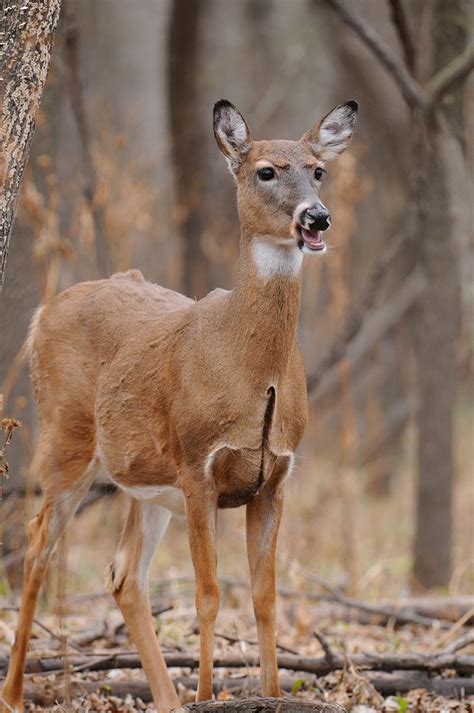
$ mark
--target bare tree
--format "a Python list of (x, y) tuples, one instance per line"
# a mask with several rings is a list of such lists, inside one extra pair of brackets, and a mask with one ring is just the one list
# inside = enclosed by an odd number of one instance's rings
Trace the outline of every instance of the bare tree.
[(2, 36), (0, 63), (1, 68), (0, 89), (1, 114), (0, 121), (1, 132), (0, 159), (0, 290), (3, 285), (8, 250), (24, 168), (28, 157), (35, 126), (35, 120), (49, 66), (52, 41), (59, 14), (60, 0), (38, 0), (33, 3), (17, 3), (3, 4), (1, 20)]
[(183, 239), (183, 290), (191, 297), (201, 297), (206, 293), (208, 285), (208, 272), (207, 261), (201, 247), (201, 239), (204, 225), (202, 211), (202, 188), (199, 177), (203, 174), (204, 154), (203, 147), (206, 130), (202, 128), (198, 108), (200, 104), (198, 94), (198, 70), (197, 61), (199, 45), (199, 25), (203, 7), (203, 0), (173, 0), (169, 32), (168, 57), (168, 99), (170, 122), (172, 162), (174, 167), (175, 185), (178, 221)]
[[(452, 200), (447, 179), (450, 173), (448, 143), (454, 136), (443, 106), (443, 99), (464, 81), (474, 67), (474, 42), (469, 38), (464, 51), (438, 69), (432, 46), (424, 47), (416, 53), (412, 39), (414, 18), (406, 16), (402, 2), (390, 2), (392, 17), (403, 50), (404, 62), (383, 40), (370, 25), (343, 0), (325, 0), (342, 21), (352, 29), (391, 75), (411, 111), (412, 177), (408, 206), (403, 218), (410, 240), (409, 248), (413, 256), (413, 265), (422, 270), (426, 279), (426, 288), (420, 296), (414, 324), (414, 345), (419, 387), (419, 408), (417, 414), (418, 438), (418, 468), (414, 576), (416, 584), (423, 587), (448, 584), (451, 570), (452, 537), (453, 437), (453, 417), (456, 389), (456, 342), (459, 332), (460, 306), (460, 281), (456, 255), (456, 242), (452, 227), (451, 206)], [(443, 37), (446, 20), (438, 3), (427, 3), (433, 10), (426, 36)], [(428, 79), (422, 83), (420, 64)], [(460, 4), (454, 3), (455, 12), (461, 12)]]

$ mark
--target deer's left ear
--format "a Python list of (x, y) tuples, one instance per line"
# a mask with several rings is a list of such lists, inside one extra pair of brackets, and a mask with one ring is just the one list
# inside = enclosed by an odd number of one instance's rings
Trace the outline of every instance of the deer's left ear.
[(334, 159), (344, 151), (350, 143), (357, 119), (358, 105), (357, 101), (349, 101), (337, 106), (322, 119), (320, 123), (312, 127), (309, 131), (305, 133), (301, 140), (309, 144), (313, 153), (323, 161), (329, 161)]

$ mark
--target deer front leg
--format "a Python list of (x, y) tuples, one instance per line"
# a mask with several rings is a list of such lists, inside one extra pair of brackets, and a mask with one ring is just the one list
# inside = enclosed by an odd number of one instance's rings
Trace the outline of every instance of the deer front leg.
[(213, 660), (214, 626), (219, 607), (220, 597), (219, 588), (216, 571), (216, 532), (217, 510), (217, 495), (214, 488), (201, 483), (195, 485), (189, 492), (185, 492), (186, 498), (186, 511), (190, 548), (195, 572), (196, 586), (195, 596), (196, 600), (196, 608), (200, 632), (200, 661), (197, 700), (203, 701), (212, 699), (213, 691), (212, 679), (213, 675)]
[(253, 603), (257, 626), (260, 656), (262, 691), (264, 696), (280, 697), (276, 651), (275, 626), (275, 558), (277, 537), (283, 505), (283, 486), (270, 483), (247, 505), (246, 516), (247, 538), (247, 548), (250, 570)]

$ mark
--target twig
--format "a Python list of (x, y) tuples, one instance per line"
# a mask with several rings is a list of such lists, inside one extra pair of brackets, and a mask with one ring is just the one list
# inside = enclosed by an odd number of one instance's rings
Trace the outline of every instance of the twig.
[(439, 640), (438, 645), (443, 644), (447, 640), (457, 631), (463, 627), (468, 621), (474, 617), (474, 607), (471, 607), (468, 611), (464, 612), (464, 613), (449, 629)]
[(463, 635), (456, 639), (450, 644), (443, 649), (443, 654), (453, 654), (474, 643), (474, 633), (469, 632), (469, 633)]
[(404, 54), (405, 61), (409, 69), (413, 71), (415, 64), (415, 50), (411, 32), (405, 10), (402, 0), (389, 0), (392, 21), (397, 31)]
[[(40, 621), (34, 617), (33, 623), (44, 631), (57, 641), (62, 644), (64, 643), (64, 637), (55, 633), (55, 632), (45, 625)], [(19, 607), (10, 605), (0, 607), (0, 611), (12, 611), (19, 612)], [(69, 641), (68, 643), (70, 647), (74, 649), (80, 653), (83, 653), (82, 647), (77, 643), (72, 642), (74, 641)]]
[(426, 102), (423, 90), (393, 51), (383, 40), (368, 23), (363, 20), (345, 3), (341, 0), (326, 0), (327, 4), (336, 12), (343, 22), (353, 29), (357, 35), (363, 42), (375, 55), (389, 72), (398, 85), (406, 101), (411, 108), (422, 108)]
[(474, 67), (474, 40), (471, 40), (464, 51), (445, 66), (427, 82), (425, 89), (427, 96), (427, 102), (430, 107), (441, 101), (446, 94), (451, 91), (473, 71)]
[(329, 663), (333, 664), (335, 659), (335, 655), (331, 648), (330, 644), (322, 632), (318, 629), (314, 629), (313, 634), (320, 644), (322, 648)]
[[(251, 640), (244, 638), (238, 638), (215, 632), (215, 636), (223, 639), (231, 644), (235, 644), (241, 641), (253, 646), (258, 646), (258, 641)], [(277, 642), (276, 645), (277, 648), (282, 651), (294, 655), (299, 655), (296, 651), (282, 645)], [(198, 634), (199, 629), (195, 629), (194, 632)]]
[(5, 707), (7, 711), (12, 711), (10, 712), (15, 713), (15, 709), (13, 709), (0, 695), (0, 703)]
[[(173, 605), (169, 605), (164, 607), (159, 605), (152, 607), (152, 616), (158, 616), (174, 609)], [(126, 622), (122, 621), (115, 627), (113, 632), (114, 636), (116, 636), (122, 633), (127, 629)]]

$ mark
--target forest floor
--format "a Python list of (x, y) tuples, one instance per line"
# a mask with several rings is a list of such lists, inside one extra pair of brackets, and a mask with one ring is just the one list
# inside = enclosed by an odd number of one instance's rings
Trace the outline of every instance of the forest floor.
[[(286, 592), (280, 597), (277, 635), (280, 658), (286, 668), (279, 670), (285, 695), (300, 699), (337, 703), (351, 713), (371, 713), (379, 711), (408, 711), (417, 713), (474, 712), (472, 667), (474, 662), (474, 632), (465, 622), (473, 623), (474, 598), (463, 598), (460, 611), (450, 610), (451, 622), (434, 620), (431, 626), (408, 623), (399, 626), (394, 618), (377, 624), (377, 617), (330, 601), (312, 601), (304, 594)], [(26, 673), (26, 711), (38, 713), (42, 711), (100, 711), (125, 712), (153, 710), (147, 685), (118, 609), (108, 593), (99, 593), (66, 597), (54, 613), (39, 612), (29, 656), (28, 670), (38, 669), (36, 673)], [(252, 658), (258, 651), (249, 594), (239, 582), (226, 581), (223, 587), (223, 605), (218, 619), (215, 657), (235, 661), (232, 667), (217, 666), (215, 672), (215, 697), (222, 699), (258, 694), (258, 670)], [(170, 669), (182, 703), (194, 700), (197, 677), (198, 634), (190, 579), (175, 579), (152, 585), (152, 601), (162, 650), (176, 662)], [(360, 664), (361, 656), (367, 655), (384, 660), (446, 655), (454, 651), (462, 665), (458, 669), (438, 667), (431, 672), (417, 670), (381, 671)], [(0, 623), (0, 668), (5, 668), (17, 615), (15, 610), (4, 611)], [(304, 658), (304, 667), (322, 671), (332, 657), (336, 669), (324, 675), (288, 669), (294, 654)], [(448, 696), (432, 690), (431, 686), (448, 686), (453, 684)]]

